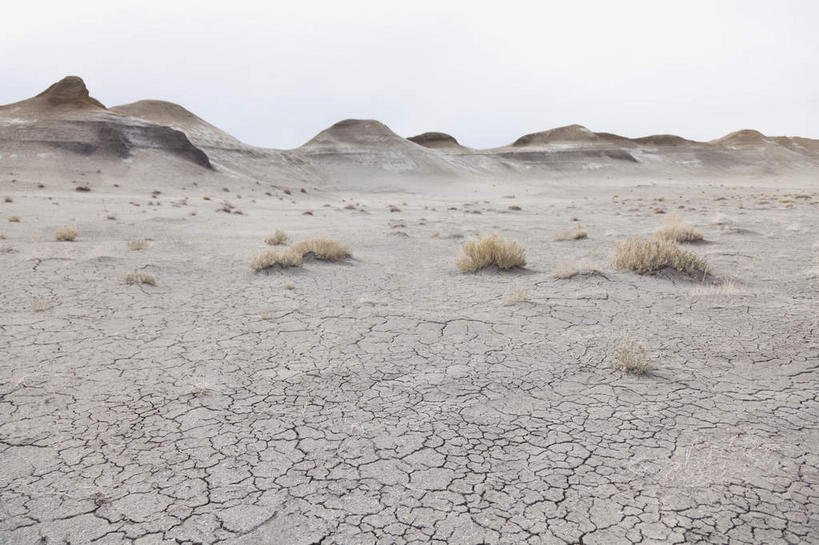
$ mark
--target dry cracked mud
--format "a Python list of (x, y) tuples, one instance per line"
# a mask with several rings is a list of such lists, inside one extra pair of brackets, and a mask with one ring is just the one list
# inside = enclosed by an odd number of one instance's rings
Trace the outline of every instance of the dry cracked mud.
[[(312, 191), (298, 202), (233, 200), (245, 215), (216, 213), (217, 203), (192, 195), (186, 206), (172, 208), (173, 190), (149, 207), (147, 191), (52, 192), (54, 207), (38, 192), (17, 191), (3, 208), (0, 317), (0, 544), (206, 544), (556, 544), (671, 543), (760, 544), (819, 542), (819, 342), (817, 194), (790, 207), (759, 195), (774, 188), (729, 189), (694, 184), (601, 189), (585, 194), (540, 186), (514, 200), (504, 199), (507, 187), (470, 200), (387, 194), (356, 194), (369, 213), (343, 209), (342, 194)], [(608, 262), (616, 242), (631, 234), (650, 234), (664, 220), (652, 208), (681, 209), (709, 242), (689, 247), (708, 258), (717, 273), (735, 279), (735, 290), (704, 287), (671, 275), (643, 276), (612, 270)], [(341, 264), (310, 262), (300, 269), (253, 274), (247, 264), (276, 226), (296, 240), (323, 235), (348, 241), (355, 257)], [(525, 246), (529, 265), (525, 272), (457, 274), (453, 262), (460, 243), (479, 232), (496, 232)], [(614, 346), (625, 330), (647, 346), (649, 373), (638, 377), (613, 370)], [(564, 260), (593, 263), (603, 275), (554, 280), (551, 269)], [(154, 274), (158, 285), (126, 286), (122, 277), (135, 269)], [(586, 240), (554, 242), (551, 235), (577, 224), (589, 232)], [(53, 242), (53, 229), (66, 223), (79, 226), (74, 243)], [(707, 225), (720, 209), (735, 218), (732, 228)], [(505, 306), (503, 297), (525, 287), (529, 300)], [(148, 239), (144, 251), (128, 251), (126, 241)], [(23, 218), (20, 224), (5, 223), (12, 210)]]

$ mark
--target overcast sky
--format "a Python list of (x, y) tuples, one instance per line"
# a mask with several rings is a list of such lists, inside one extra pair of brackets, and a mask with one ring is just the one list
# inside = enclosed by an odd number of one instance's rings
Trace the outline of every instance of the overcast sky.
[(360, 1), (298, 1), (280, 2), (144, 0), (78, 2), (9, 2), (4, 7), (0, 46), (0, 104), (30, 97), (65, 75), (81, 75), (94, 97), (109, 106), (150, 98), (174, 101), (247, 143), (276, 148), (296, 147), (339, 119), (377, 118), (405, 137), (429, 130), (449, 132), (466, 145), (485, 148), (508, 144), (523, 134), (573, 123), (630, 137), (669, 132), (704, 141), (741, 128), (755, 128), (767, 134), (819, 137), (819, 1), (538, 1), (534, 2)]

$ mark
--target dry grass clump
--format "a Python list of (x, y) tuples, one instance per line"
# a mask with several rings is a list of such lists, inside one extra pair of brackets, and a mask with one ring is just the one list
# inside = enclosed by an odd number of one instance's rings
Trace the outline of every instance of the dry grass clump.
[(641, 344), (637, 344), (632, 338), (630, 334), (626, 333), (620, 340), (615, 349), (615, 369), (629, 373), (638, 374), (643, 374), (648, 368), (648, 364), (645, 347)]
[(456, 260), (456, 266), (460, 272), (475, 272), (481, 269), (494, 265), (503, 270), (508, 270), (515, 267), (522, 267), (526, 266), (525, 251), (516, 241), (506, 241), (496, 234), (482, 236), (478, 241), (468, 241), (461, 248), (460, 254)]
[(77, 229), (73, 227), (62, 227), (56, 230), (55, 237), (55, 241), (74, 241), (78, 233)]
[(702, 284), (692, 289), (690, 293), (691, 296), (704, 296), (727, 295), (732, 295), (741, 293), (741, 290), (733, 280), (726, 280), (720, 283), (708, 285)]
[(8, 217), (8, 221), (11, 222), (19, 223), (21, 220), (20, 216), (16, 215), (13, 215)]
[(143, 240), (128, 241), (128, 249), (132, 251), (139, 251), (145, 249), (148, 245), (147, 241)]
[(504, 299), (504, 304), (507, 306), (530, 301), (529, 294), (529, 290), (525, 288), (520, 288), (506, 295)]
[(673, 240), (657, 239), (642, 239), (634, 237), (618, 244), (611, 264), (618, 270), (630, 269), (640, 274), (656, 272), (666, 268), (670, 268), (691, 276), (705, 276), (709, 274), (710, 269), (706, 261), (692, 252), (682, 249)]
[(127, 274), (124, 279), (125, 283), (129, 285), (138, 284), (146, 284), (150, 285), (155, 286), (156, 284), (155, 278), (150, 274), (142, 271), (132, 272)]
[(678, 214), (672, 214), (666, 221), (662, 228), (657, 231), (656, 236), (661, 239), (679, 242), (691, 242), (703, 240), (703, 234), (697, 231)]
[(277, 228), (274, 233), (274, 234), (269, 236), (265, 239), (265, 243), (269, 245), (281, 245), (286, 243), (289, 237), (283, 230)]
[(252, 270), (256, 272), (278, 266), (282, 268), (293, 267), (301, 267), (303, 262), (302, 254), (293, 248), (287, 248), (280, 250), (268, 250), (257, 255), (253, 258), (250, 265)]
[(51, 309), (52, 305), (51, 301), (45, 298), (34, 298), (31, 303), (32, 310), (35, 312), (43, 312)]
[(325, 239), (308, 239), (294, 244), (291, 248), (299, 254), (300, 258), (313, 256), (317, 260), (332, 261), (339, 261), (352, 255), (347, 245), (340, 241)]
[(553, 240), (558, 241), (573, 240), (577, 240), (587, 238), (587, 232), (579, 229), (574, 230), (566, 231), (556, 233), (553, 237)]
[(555, 268), (552, 274), (553, 278), (558, 279), (570, 279), (576, 276), (585, 276), (599, 275), (603, 274), (591, 265), (587, 264), (579, 264), (568, 262), (560, 262)]

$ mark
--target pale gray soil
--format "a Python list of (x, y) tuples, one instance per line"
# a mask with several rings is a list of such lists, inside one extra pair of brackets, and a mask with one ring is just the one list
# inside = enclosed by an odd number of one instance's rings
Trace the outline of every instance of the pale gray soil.
[[(222, 178), (201, 189), (155, 177), (135, 181), (95, 178), (91, 193), (79, 193), (58, 179), (37, 190), (25, 177), (13, 184), (4, 178), (0, 187), (12, 202), (0, 204), (0, 271), (0, 543), (417, 544), (819, 543), (819, 296), (819, 187), (812, 180), (566, 180), (508, 184), (429, 183), (400, 194), (319, 190), (265, 196), (262, 188), (232, 186)], [(634, 234), (649, 235), (666, 219), (653, 208), (682, 213), (708, 240), (689, 248), (708, 259), (718, 276), (733, 279), (734, 289), (703, 286), (669, 275), (653, 277), (615, 271), (608, 265), (616, 242)], [(277, 226), (294, 239), (330, 237), (349, 242), (355, 258), (341, 264), (309, 262), (302, 269), (253, 274), (248, 263)], [(530, 265), (523, 272), (458, 275), (453, 264), (459, 245), (480, 232), (494, 232), (523, 244)], [(625, 330), (646, 346), (651, 369), (642, 377), (614, 371), (614, 347)], [(559, 262), (592, 263), (603, 275), (556, 281), (551, 272)], [(138, 269), (155, 275), (157, 286), (124, 286), (124, 275)], [(589, 232), (587, 240), (555, 242), (552, 234), (580, 225)], [(60, 225), (77, 225), (80, 234), (74, 243), (52, 241)], [(792, 206), (758, 195), (808, 192)], [(504, 305), (505, 295), (527, 288), (529, 301)], [(225, 197), (246, 215), (216, 212)], [(729, 215), (727, 227), (708, 226), (716, 211)], [(126, 242), (148, 239), (145, 251), (129, 251)], [(367, 213), (341, 208), (351, 200), (365, 204)], [(187, 194), (187, 205), (171, 206)]]

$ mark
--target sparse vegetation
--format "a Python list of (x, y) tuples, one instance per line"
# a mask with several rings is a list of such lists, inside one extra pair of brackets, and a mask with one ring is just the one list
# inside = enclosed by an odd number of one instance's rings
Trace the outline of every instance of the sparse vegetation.
[(706, 261), (692, 252), (681, 248), (674, 241), (662, 239), (652, 239), (630, 238), (618, 244), (611, 264), (618, 270), (630, 269), (640, 274), (657, 272), (666, 268), (670, 268), (691, 276), (698, 276), (703, 277), (709, 274), (710, 269)]
[(77, 229), (73, 227), (62, 227), (56, 230), (55, 237), (55, 241), (74, 241), (78, 233)]
[(269, 245), (281, 245), (286, 243), (289, 237), (283, 230), (277, 228), (274, 233), (274, 234), (269, 236), (265, 239), (265, 243)]
[(293, 248), (285, 248), (283, 249), (274, 249), (268, 250), (257, 255), (251, 261), (251, 269), (256, 272), (278, 266), (282, 268), (293, 267), (301, 267), (303, 262), (302, 254)]
[(142, 284), (147, 284), (153, 286), (157, 285), (156, 284), (155, 278), (150, 274), (146, 272), (142, 271), (127, 273), (124, 280), (127, 285)]
[(10, 203), (14, 201), (13, 200), (12, 197), (8, 196), (7, 195), (4, 199), (5, 204), (6, 203)]
[(475, 272), (481, 269), (494, 265), (503, 270), (508, 270), (517, 267), (522, 267), (526, 266), (525, 251), (516, 241), (506, 241), (496, 234), (482, 236), (478, 241), (469, 241), (464, 244), (456, 261), (456, 266), (460, 272)]
[(692, 289), (690, 293), (691, 296), (702, 296), (725, 295), (732, 295), (737, 294), (741, 291), (737, 285), (733, 280), (725, 280), (716, 284), (702, 284)]
[(646, 351), (644, 346), (635, 342), (629, 333), (626, 333), (620, 340), (615, 349), (615, 358), (616, 356), (615, 368), (621, 371), (634, 374), (643, 374), (648, 368), (648, 362), (646, 356)]
[(553, 240), (558, 241), (573, 240), (577, 240), (587, 238), (588, 235), (586, 231), (579, 229), (574, 229), (574, 230), (559, 232), (553, 236)]
[(570, 279), (576, 276), (581, 276), (602, 275), (602, 273), (592, 266), (588, 264), (579, 264), (568, 262), (560, 262), (555, 268), (552, 274), (553, 278), (558, 279)]
[(128, 241), (128, 249), (132, 251), (140, 251), (146, 248), (148, 245), (147, 241), (143, 240)]
[(325, 239), (308, 239), (294, 244), (291, 248), (298, 253), (301, 258), (308, 257), (312, 257), (319, 260), (330, 261), (338, 261), (351, 256), (351, 253), (347, 245), (340, 241)]
[(656, 236), (661, 239), (677, 242), (693, 242), (703, 240), (703, 235), (686, 222), (679, 214), (671, 214), (668, 218), (662, 228), (657, 231)]
[(32, 300), (31, 307), (34, 312), (41, 312), (49, 310), (52, 308), (52, 304), (48, 299), (44, 298), (36, 298)]
[(20, 216), (16, 215), (13, 215), (8, 217), (8, 221), (10, 222), (19, 223), (21, 220)]
[(520, 288), (506, 295), (504, 299), (504, 304), (507, 306), (529, 301), (529, 290), (525, 288)]
[(716, 212), (712, 217), (709, 224), (712, 227), (718, 227), (724, 229), (730, 225), (734, 223), (733, 219), (721, 212)]

